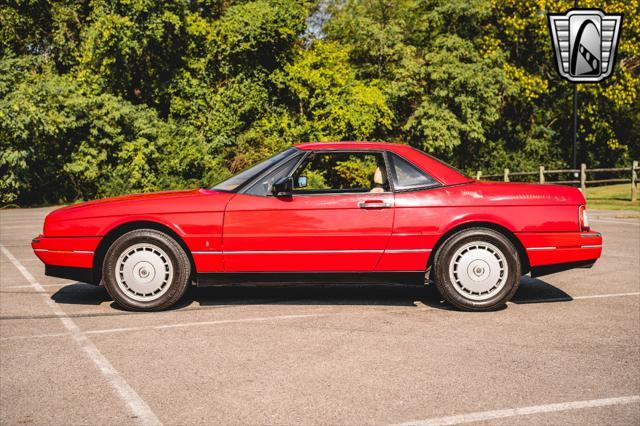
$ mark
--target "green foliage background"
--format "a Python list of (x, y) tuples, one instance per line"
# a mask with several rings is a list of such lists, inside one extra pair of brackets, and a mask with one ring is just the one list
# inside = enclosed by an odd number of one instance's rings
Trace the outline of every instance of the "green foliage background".
[[(571, 86), (556, 74), (545, 13), (567, 11), (574, 1), (527, 0), (166, 0), (16, 0), (0, 6), (0, 202), (27, 205), (65, 202), (132, 192), (209, 185), (293, 143), (320, 140), (384, 140), (409, 143), (469, 171), (532, 170), (539, 165), (566, 167), (571, 155)], [(578, 4), (625, 14), (614, 76), (603, 84), (579, 85), (580, 161), (593, 166), (620, 166), (640, 157), (640, 18), (638, 1), (588, 1)]]

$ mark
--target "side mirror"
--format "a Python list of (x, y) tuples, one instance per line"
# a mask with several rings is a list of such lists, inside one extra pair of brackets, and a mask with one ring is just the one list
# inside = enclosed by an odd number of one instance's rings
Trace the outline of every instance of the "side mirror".
[(305, 176), (299, 176), (297, 180), (298, 180), (298, 184), (297, 187), (299, 188), (303, 188), (307, 186), (307, 177)]
[(283, 177), (273, 183), (272, 190), (273, 195), (280, 197), (285, 197), (293, 195), (293, 181), (292, 177)]

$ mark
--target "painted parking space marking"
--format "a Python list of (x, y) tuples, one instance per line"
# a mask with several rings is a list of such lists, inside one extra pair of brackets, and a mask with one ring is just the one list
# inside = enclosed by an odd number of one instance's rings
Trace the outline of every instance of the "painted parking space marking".
[[(84, 334), (101, 334), (155, 330), (171, 329), (175, 328), (199, 326), (206, 326), (224, 324), (249, 323), (294, 319), (312, 318), (347, 315), (344, 313), (319, 313), (317, 314), (278, 315), (280, 316), (241, 318), (239, 319), (218, 320), (195, 322), (175, 323), (151, 326), (145, 326), (127, 327), (103, 329), (91, 330), (84, 331)], [(34, 338), (44, 338), (68, 336), (71, 333), (51, 333), (35, 335), (1, 337), (0, 341), (13, 340), (18, 340)]]
[(627, 293), (615, 293), (603, 294), (589, 295), (554, 298), (529, 299), (523, 300), (516, 299), (512, 303), (539, 303), (556, 302), (578, 300), (584, 300), (602, 298), (627, 297), (625, 296), (636, 296), (640, 295), (640, 292), (629, 292)]
[[(33, 262), (40, 261), (40, 259), (34, 258), (27, 258), (29, 259), (24, 259), (18, 260), (21, 262)], [(10, 263), (6, 261), (5, 261), (1, 263)]]
[(640, 295), (640, 292), (629, 292), (627, 293), (620, 293), (602, 294), (592, 295), (578, 296), (572, 298), (575, 300), (587, 299), (602, 298), (614, 297), (635, 296)]
[[(300, 314), (284, 315), (261, 317), (256, 317), (222, 320), (218, 320), (194, 322), (172, 323), (161, 325), (112, 328), (92, 330), (86, 330), (83, 334), (90, 335), (141, 331), (150, 330), (159, 330), (188, 327), (207, 326), (227, 324), (248, 323), (320, 317), (354, 315), (365, 315), (366, 313), (331, 312), (333, 313)], [(640, 292), (629, 292), (627, 293), (617, 293), (577, 296), (565, 298), (552, 298), (542, 299), (520, 300), (513, 302), (517, 304), (524, 303), (529, 304), (578, 300), (635, 296), (640, 296)], [(23, 335), (0, 337), (0, 341), (49, 338), (69, 336), (71, 333), (64, 332), (62, 333), (50, 333), (31, 335)], [(414, 301), (415, 306), (420, 310), (440, 310), (429, 306), (420, 301)]]
[(476, 422), (486, 421), (495, 419), (565, 411), (629, 404), (640, 402), (640, 395), (633, 395), (631, 396), (567, 402), (505, 409), (470, 413), (466, 414), (433, 418), (429, 419), (413, 421), (399, 424), (398, 426), (434, 426), (455, 425)]
[[(29, 289), (33, 289), (33, 285), (13, 285), (9, 286), (0, 286), (0, 289), (23, 289), (21, 288)], [(72, 285), (76, 283), (70, 282), (64, 282), (66, 283), (48, 284), (42, 284), (40, 285), (44, 288), (53, 287), (60, 287), (68, 285)], [(89, 285), (91, 284), (86, 284)]]
[(161, 422), (146, 403), (128, 383), (124, 379), (72, 319), (56, 306), (55, 302), (50, 299), (44, 288), (33, 276), (12, 254), (4, 245), (0, 244), (0, 250), (21, 273), (34, 289), (45, 297), (45, 301), (67, 330), (77, 345), (84, 351), (117, 394), (125, 403), (138, 422), (145, 425), (159, 425)]

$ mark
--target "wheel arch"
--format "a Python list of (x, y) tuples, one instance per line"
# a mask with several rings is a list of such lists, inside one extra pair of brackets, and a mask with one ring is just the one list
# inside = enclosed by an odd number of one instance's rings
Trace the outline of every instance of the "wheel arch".
[(119, 224), (107, 232), (98, 245), (94, 253), (93, 264), (93, 275), (95, 283), (100, 283), (102, 279), (102, 267), (105, 255), (111, 245), (120, 237), (130, 231), (142, 229), (151, 229), (159, 231), (174, 239), (183, 249), (188, 257), (193, 275), (196, 271), (193, 257), (191, 251), (186, 244), (180, 235), (166, 225), (157, 222), (146, 220), (139, 220)]
[(521, 265), (523, 275), (529, 272), (531, 268), (526, 250), (520, 241), (513, 232), (503, 226), (493, 222), (481, 221), (472, 221), (457, 225), (456, 225), (440, 236), (433, 248), (427, 264), (427, 271), (433, 266), (433, 262), (439, 249), (451, 236), (466, 229), (475, 228), (486, 228), (498, 232), (510, 240), (516, 249)]

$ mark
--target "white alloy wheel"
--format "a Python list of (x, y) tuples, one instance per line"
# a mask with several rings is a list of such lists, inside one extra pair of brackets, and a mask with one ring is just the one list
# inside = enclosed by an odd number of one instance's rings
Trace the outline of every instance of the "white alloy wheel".
[(455, 291), (465, 298), (477, 301), (486, 301), (502, 290), (507, 282), (508, 274), (508, 264), (505, 256), (499, 248), (492, 244), (485, 241), (475, 241), (464, 244), (457, 249), (451, 258), (449, 266), (449, 277)]
[(120, 290), (130, 298), (140, 302), (148, 302), (156, 300), (163, 296), (169, 289), (174, 276), (173, 266), (169, 257), (161, 248), (156, 245), (147, 242), (131, 245), (122, 252), (115, 263), (115, 279)]

